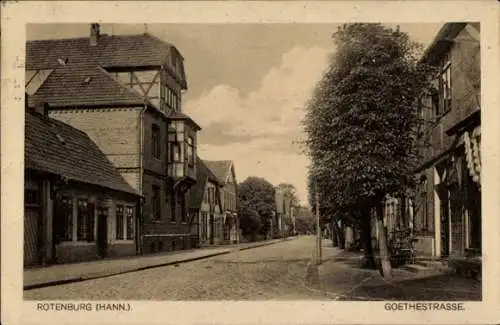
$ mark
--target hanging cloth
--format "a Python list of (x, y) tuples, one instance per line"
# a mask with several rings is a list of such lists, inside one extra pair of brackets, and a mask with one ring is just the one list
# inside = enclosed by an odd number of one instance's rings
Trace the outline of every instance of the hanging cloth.
[(474, 182), (478, 184), (480, 189), (480, 175), (481, 171), (480, 150), (480, 127), (478, 126), (473, 130), (472, 134), (467, 131), (464, 134), (464, 143), (467, 168)]

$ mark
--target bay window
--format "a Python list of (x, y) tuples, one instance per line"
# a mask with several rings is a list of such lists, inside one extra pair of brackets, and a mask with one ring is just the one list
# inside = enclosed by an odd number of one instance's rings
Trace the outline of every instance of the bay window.
[(191, 166), (193, 166), (195, 162), (194, 157), (195, 156), (194, 151), (195, 151), (194, 146), (194, 142), (193, 137), (189, 136), (187, 142), (187, 154), (188, 164)]

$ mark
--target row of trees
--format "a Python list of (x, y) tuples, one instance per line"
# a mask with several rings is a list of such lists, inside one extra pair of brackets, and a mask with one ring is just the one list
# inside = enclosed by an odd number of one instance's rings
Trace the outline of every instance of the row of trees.
[[(276, 190), (280, 191), (290, 200), (290, 204), (294, 209), (296, 217), (296, 231), (306, 233), (312, 230), (310, 223), (310, 212), (305, 208), (300, 206), (296, 194), (296, 189), (292, 184), (282, 183), (275, 187), (264, 178), (256, 177), (249, 177), (238, 185), (238, 213), (240, 220), (240, 226), (243, 236), (251, 240), (254, 240), (268, 236), (270, 234), (277, 234), (277, 222), (272, 222), (273, 217), (276, 216), (277, 211), (276, 198)], [(292, 225), (290, 224), (290, 220), (287, 220), (288, 229), (292, 229)]]
[(419, 113), (419, 98), (430, 90), (432, 69), (419, 61), (422, 45), (412, 42), (406, 33), (378, 24), (343, 24), (332, 36), (337, 50), (331, 58), (330, 65), (316, 89), (308, 105), (304, 123), (307, 136), (307, 152), (312, 162), (309, 174), (309, 190), (311, 207), (317, 191), (320, 198), (320, 212), (323, 223), (330, 222), (334, 227), (339, 220), (360, 230), (364, 256), (364, 267), (375, 267), (376, 263), (373, 252), (371, 222), (374, 213), (381, 232), (378, 241), (381, 271), (385, 277), (391, 278), (392, 274), (383, 224), (382, 203), (386, 195), (400, 197), (406, 195), (413, 186), (413, 171), (419, 158), (416, 144), (417, 134), (421, 121)]

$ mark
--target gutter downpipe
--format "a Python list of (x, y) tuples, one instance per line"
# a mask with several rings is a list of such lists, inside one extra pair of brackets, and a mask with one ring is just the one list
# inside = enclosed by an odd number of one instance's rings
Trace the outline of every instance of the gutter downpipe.
[(144, 114), (148, 108), (146, 102), (140, 112), (140, 131), (139, 135), (140, 139), (139, 154), (139, 163), (140, 175), (139, 182), (140, 180), (139, 188), (141, 196), (140, 210), (139, 227), (140, 231), (138, 231), (139, 236), (138, 240), (139, 246), (139, 253), (140, 255), (144, 254), (144, 232), (143, 234), (144, 228), (144, 207), (143, 209), (144, 203), (144, 188), (143, 190), (144, 178), (143, 162), (144, 156)]

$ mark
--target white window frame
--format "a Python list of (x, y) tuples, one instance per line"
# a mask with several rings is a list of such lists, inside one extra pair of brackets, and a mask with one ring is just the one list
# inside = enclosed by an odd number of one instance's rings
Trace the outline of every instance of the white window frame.
[[(131, 208), (133, 216), (133, 232), (135, 237), (136, 228), (136, 224), (135, 220), (136, 216), (134, 205), (128, 202), (122, 201), (115, 201), (114, 211), (113, 224), (112, 223), (113, 234), (112, 238), (114, 243), (132, 243), (135, 241), (134, 238), (128, 240), (128, 221), (127, 208)], [(123, 208), (123, 218), (122, 223), (123, 235), (123, 239), (117, 239), (117, 231), (116, 233), (117, 225), (117, 206), (121, 205)]]
[(77, 218), (78, 210), (78, 200), (83, 199), (89, 201), (89, 195), (78, 195), (66, 193), (61, 194), (64, 196), (70, 197), (72, 204), (72, 241), (61, 241), (58, 245), (63, 247), (66, 246), (89, 246), (96, 245), (97, 227), (97, 205), (94, 204), (94, 223), (93, 228), (94, 236), (94, 240), (91, 242), (79, 240), (77, 239), (78, 227), (78, 216)]

